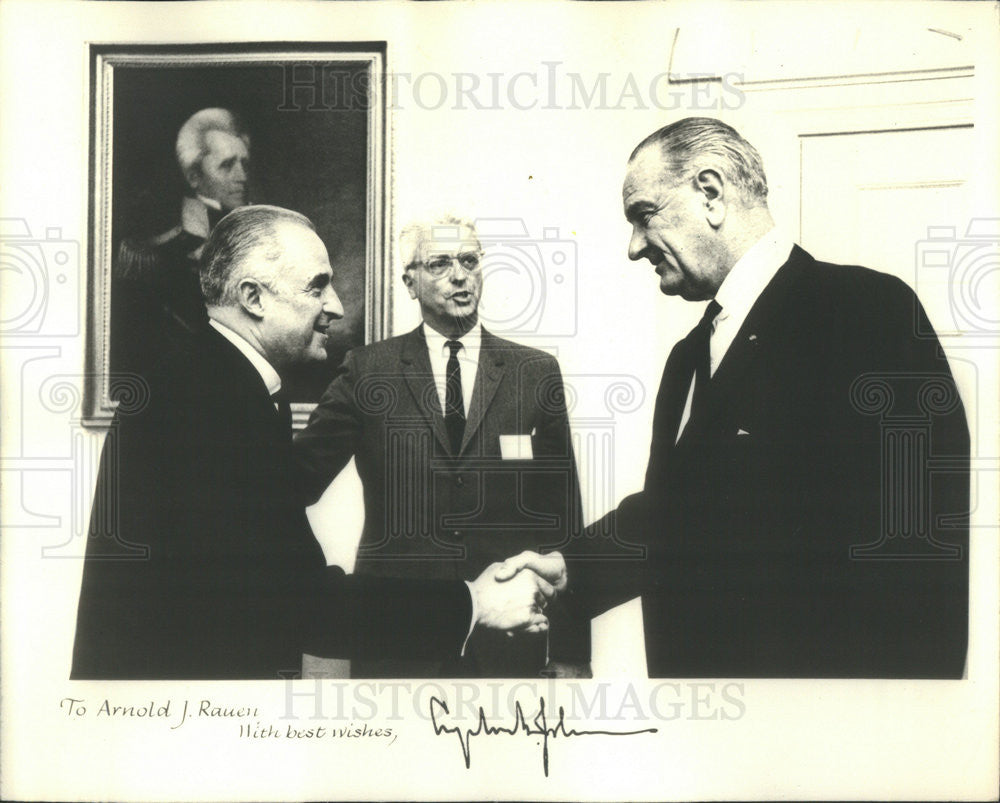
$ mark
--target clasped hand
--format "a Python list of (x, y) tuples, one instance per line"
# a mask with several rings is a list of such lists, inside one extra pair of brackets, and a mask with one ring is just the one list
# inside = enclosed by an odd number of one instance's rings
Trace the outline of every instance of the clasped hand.
[(543, 612), (549, 601), (567, 587), (566, 563), (558, 551), (543, 556), (529, 550), (502, 562), (492, 563), (471, 585), (476, 600), (477, 626), (513, 632), (538, 633), (548, 631), (549, 621)]

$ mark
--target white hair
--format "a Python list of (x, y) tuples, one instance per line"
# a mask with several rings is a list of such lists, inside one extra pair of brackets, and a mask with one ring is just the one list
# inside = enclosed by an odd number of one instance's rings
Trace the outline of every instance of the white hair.
[(429, 217), (425, 219), (409, 223), (401, 230), (399, 238), (400, 254), (400, 261), (404, 272), (420, 264), (423, 258), (423, 247), (428, 244), (435, 244), (439, 247), (444, 243), (457, 241), (461, 230), (465, 228), (470, 229), (478, 242), (478, 235), (474, 221), (448, 213)]
[(209, 131), (221, 131), (241, 139), (249, 149), (249, 137), (237, 116), (232, 112), (223, 108), (206, 108), (195, 113), (182, 125), (178, 133), (175, 149), (180, 168), (185, 177), (193, 166), (200, 166), (201, 161), (208, 151), (205, 139)]

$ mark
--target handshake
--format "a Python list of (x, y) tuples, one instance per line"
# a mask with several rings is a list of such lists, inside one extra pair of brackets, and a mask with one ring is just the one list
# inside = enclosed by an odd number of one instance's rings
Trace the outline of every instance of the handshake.
[(551, 600), (568, 586), (565, 561), (558, 551), (543, 556), (532, 551), (525, 551), (500, 563), (493, 563), (470, 583), (476, 614), (475, 626), (506, 631), (510, 635), (517, 633), (540, 633), (548, 630), (549, 622), (543, 611)]

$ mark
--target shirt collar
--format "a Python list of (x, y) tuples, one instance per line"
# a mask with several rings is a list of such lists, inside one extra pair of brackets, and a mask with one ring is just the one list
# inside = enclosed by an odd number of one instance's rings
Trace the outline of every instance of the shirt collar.
[(217, 211), (222, 211), (222, 206), (219, 201), (199, 194), (195, 197), (202, 202), (207, 207), (209, 207)]
[(715, 297), (722, 309), (721, 316), (744, 319), (775, 274), (786, 262), (793, 246), (792, 241), (781, 233), (778, 228), (774, 227), (759, 239), (735, 264), (723, 281)]
[[(471, 357), (480, 350), (482, 335), (482, 324), (478, 322), (466, 333), (460, 337), (455, 339), (463, 345), (467, 355)], [(444, 354), (447, 342), (454, 338), (448, 338), (441, 334), (424, 322), (422, 326), (425, 339), (429, 350), (437, 354)]]
[(182, 200), (181, 219), (181, 225), (183, 230), (206, 240), (210, 233), (210, 225), (208, 207), (205, 200), (200, 196), (196, 197), (186, 196)]
[(232, 329), (210, 317), (209, 324), (237, 348), (250, 362), (260, 375), (270, 395), (277, 393), (281, 388), (281, 380), (279, 375), (267, 360), (244, 338)]

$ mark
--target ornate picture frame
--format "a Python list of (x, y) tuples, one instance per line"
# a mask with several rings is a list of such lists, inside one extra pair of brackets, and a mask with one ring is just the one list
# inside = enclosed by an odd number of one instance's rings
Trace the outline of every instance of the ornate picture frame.
[[(194, 114), (204, 109), (231, 113), (240, 126), (249, 161), (245, 203), (268, 203), (293, 209), (311, 218), (328, 251), (345, 316), (330, 327), (329, 359), (288, 378), (296, 424), (302, 424), (349, 348), (386, 337), (390, 330), (391, 290), (387, 280), (390, 251), (387, 204), (389, 180), (387, 109), (384, 88), (386, 42), (315, 43), (299, 42), (184, 45), (90, 44), (90, 171), (86, 391), (84, 424), (107, 427), (118, 404), (142, 398), (143, 371), (154, 361), (180, 315), (171, 309), (173, 288), (145, 281), (151, 270), (184, 282), (186, 296), (198, 306), (197, 267), (200, 240), (187, 229), (188, 205), (204, 208), (181, 165), (178, 131)], [(184, 266), (175, 264), (183, 251)]]

